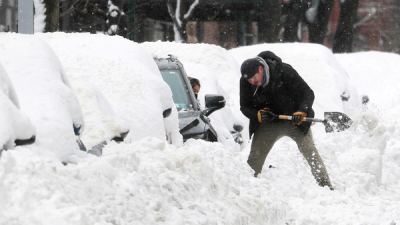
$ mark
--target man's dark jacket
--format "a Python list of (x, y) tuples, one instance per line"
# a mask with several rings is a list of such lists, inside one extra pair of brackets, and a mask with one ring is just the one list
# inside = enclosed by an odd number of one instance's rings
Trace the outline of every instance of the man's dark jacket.
[[(314, 118), (314, 112), (312, 108), (314, 97), (314, 93), (308, 85), (300, 76), (289, 64), (283, 63), (281, 59), (273, 53), (269, 51), (265, 51), (257, 55), (265, 60), (269, 67), (270, 80), (267, 86), (263, 87), (262, 86), (258, 87), (249, 83), (243, 76), (240, 80), (240, 108), (243, 114), (250, 119), (249, 132), (250, 130), (250, 137), (258, 128), (261, 123), (258, 120), (258, 110), (268, 107), (273, 114), (280, 115), (291, 115), (295, 112), (299, 111), (307, 113), (307, 117)], [(304, 122), (300, 125), (295, 125), (306, 135), (311, 124), (312, 123), (307, 122)], [(277, 119), (269, 123), (281, 123), (285, 121)]]

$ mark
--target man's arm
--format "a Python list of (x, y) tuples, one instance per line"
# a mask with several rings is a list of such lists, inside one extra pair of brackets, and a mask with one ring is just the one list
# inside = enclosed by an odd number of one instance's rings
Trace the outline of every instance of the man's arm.
[(297, 95), (297, 99), (300, 101), (296, 102), (299, 104), (297, 111), (307, 112), (312, 106), (314, 101), (315, 96), (313, 91), (309, 86), (297, 72), (297, 71), (287, 64), (287, 66), (283, 66), (282, 68), (285, 75), (285, 76), (282, 77), (282, 81), (284, 82), (294, 95)]
[(251, 85), (246, 83), (248, 82), (242, 78), (240, 81), (240, 109), (245, 116), (251, 120), (258, 120), (257, 116), (258, 110), (252, 106), (251, 89)]

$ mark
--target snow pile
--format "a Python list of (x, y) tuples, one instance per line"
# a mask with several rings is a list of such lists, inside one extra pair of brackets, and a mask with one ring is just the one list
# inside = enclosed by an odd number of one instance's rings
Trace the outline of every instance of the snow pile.
[(66, 160), (70, 154), (81, 154), (76, 146), (76, 141), (73, 127), (81, 127), (81, 133), (84, 129), (84, 124), (80, 106), (78, 101), (71, 87), (61, 64), (51, 48), (42, 40), (31, 35), (10, 34), (2, 33), (0, 36), (0, 60), (7, 72), (15, 88), (19, 100), (21, 111), (25, 113), (29, 117), (36, 129), (36, 145), (49, 150), (62, 160)]
[(15, 146), (14, 141), (17, 139), (30, 139), (35, 133), (35, 129), (31, 123), (28, 117), (19, 110), (19, 103), (18, 98), (15, 92), (13, 85), (1, 63), (0, 64), (0, 115), (2, 115), (0, 118), (0, 156), (3, 149), (9, 149)]
[(203, 141), (189, 140), (185, 147), (177, 148), (156, 138), (145, 138), (132, 144), (119, 144), (111, 143), (105, 147), (103, 156), (98, 158), (92, 156), (81, 161), (76, 165), (71, 164), (66, 166), (39, 156), (22, 147), (15, 151), (10, 151), (2, 156), (0, 171), (2, 175), (2, 183), (0, 187), (1, 212), (0, 223), (9, 224), (86, 224), (104, 223), (121, 224), (217, 224), (221, 223), (236, 224), (247, 224), (268, 222), (272, 224), (282, 224), (288, 205), (279, 199), (280, 194), (275, 192), (263, 193), (259, 190), (269, 186), (266, 180), (260, 181), (252, 178), (252, 172), (243, 162), (228, 151), (220, 144), (207, 143)]
[[(101, 92), (111, 105), (117, 118), (128, 121), (132, 136), (124, 143), (109, 142), (104, 149), (102, 158), (91, 155), (75, 158), (74, 162), (65, 166), (55, 159), (46, 155), (47, 147), (39, 144), (19, 147), (3, 152), (0, 158), (0, 224), (228, 224), (381, 224), (392, 225), (400, 222), (400, 167), (400, 130), (398, 117), (392, 117), (400, 110), (395, 87), (400, 78), (397, 66), (400, 60), (397, 55), (385, 53), (362, 53), (333, 56), (329, 50), (322, 46), (305, 44), (287, 44), (250, 46), (228, 51), (212, 45), (189, 45), (170, 43), (155, 43), (137, 44), (121, 38), (100, 35), (55, 33), (34, 36), (45, 39), (55, 50), (80, 101), (94, 99), (79, 91), (82, 87), (94, 96)], [(326, 165), (335, 190), (318, 187), (308, 165), (292, 140), (283, 138), (277, 142), (267, 158), (262, 174), (256, 179), (247, 163), (251, 141), (241, 149), (233, 149), (226, 143), (210, 143), (199, 140), (190, 140), (180, 146), (170, 145), (164, 140), (165, 130), (172, 130), (178, 123), (155, 118), (162, 113), (165, 101), (157, 93), (165, 94), (164, 86), (150, 55), (156, 53), (172, 53), (175, 48), (188, 73), (198, 75), (202, 82), (201, 97), (209, 91), (224, 95), (230, 102), (227, 108), (232, 113), (222, 114), (222, 121), (242, 121), (246, 127), (248, 122), (240, 115), (238, 103), (239, 66), (242, 60), (256, 55), (263, 50), (271, 50), (295, 68), (316, 92), (315, 110), (319, 118), (325, 111), (337, 110), (351, 113), (354, 125), (342, 133), (325, 133), (323, 124), (315, 124), (312, 129), (317, 148)], [(96, 114), (97, 108), (111, 109), (100, 99), (97, 104), (82, 104), (83, 112), (101, 122), (101, 114)], [(35, 56), (23, 66), (33, 68), (41, 65), (42, 51), (26, 48), (27, 55)], [(355, 85), (364, 94), (369, 94), (371, 101), (367, 106), (361, 106)], [(24, 36), (16, 35), (6, 43), (23, 46), (27, 41)], [(7, 72), (21, 68), (3, 57), (1, 61)], [(89, 140), (94, 139), (87, 131), (95, 133), (103, 129), (99, 127), (85, 128), (83, 135)], [(30, 94), (28, 89), (21, 89), (13, 81), (18, 97)], [(46, 136), (51, 142), (63, 130), (52, 130)], [(375, 65), (385, 65), (385, 73), (377, 75)], [(349, 102), (341, 102), (343, 91), (350, 95)], [(360, 62), (367, 62), (372, 59), (386, 62), (364, 64)], [(51, 129), (52, 124), (42, 122), (43, 129)], [(50, 149), (59, 150), (63, 147), (56, 143)], [(30, 80), (34, 84), (45, 87), (40, 81)], [(45, 98), (34, 103), (46, 105)], [(139, 120), (129, 120), (133, 113)], [(176, 110), (170, 118), (177, 119)], [(28, 103), (21, 101), (21, 109)]]
[(117, 117), (116, 116), (115, 112), (107, 98), (102, 93), (98, 88), (88, 81), (78, 79), (73, 81), (74, 90), (77, 95), (81, 105), (85, 121), (85, 131), (81, 138), (86, 148), (89, 149), (105, 141), (109, 141), (116, 137), (121, 137), (121, 134), (129, 132), (129, 126), (125, 121)]
[[(210, 118), (219, 136), (219, 141), (224, 143), (234, 152), (240, 147), (235, 144), (229, 131), (233, 131), (233, 125), (238, 125), (247, 126), (248, 120), (242, 114), (239, 109), (239, 85), (240, 73), (239, 66), (235, 59), (229, 54), (227, 50), (215, 45), (205, 44), (184, 44), (172, 42), (146, 42), (140, 44), (155, 57), (168, 57), (168, 54), (175, 55), (183, 64), (188, 76), (199, 79), (201, 86), (198, 98), (202, 107), (205, 107), (204, 96), (207, 94), (214, 94), (223, 95), (226, 101), (226, 107), (211, 114)], [(243, 137), (247, 138), (248, 131), (245, 127)]]
[[(163, 140), (168, 133), (174, 144), (181, 145), (182, 137), (179, 133), (177, 117), (169, 87), (163, 80), (156, 64), (151, 56), (138, 44), (118, 36), (113, 37), (97, 34), (95, 39), (91, 34), (44, 33), (46, 34), (35, 34), (50, 44), (62, 62), (74, 89), (80, 84), (74, 84), (82, 81), (90, 83), (106, 97), (115, 113), (115, 120), (121, 120), (129, 129), (129, 133), (126, 139), (129, 142), (139, 140), (147, 136), (153, 136)], [(105, 126), (109, 130), (115, 130), (114, 136), (124, 131), (119, 122), (107, 124), (97, 120), (97, 126)], [(87, 96), (78, 94), (80, 90), (76, 90), (83, 110), (90, 111), (90, 106), (82, 103)], [(170, 117), (163, 119), (162, 115), (163, 111), (172, 107), (174, 109)], [(90, 143), (90, 137), (86, 137), (90, 133), (84, 133), (81, 140)], [(160, 129), (164, 124), (166, 128)]]

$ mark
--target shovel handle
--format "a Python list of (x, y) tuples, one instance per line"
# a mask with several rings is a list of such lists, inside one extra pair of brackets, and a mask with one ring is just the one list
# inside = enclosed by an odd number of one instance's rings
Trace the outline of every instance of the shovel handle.
[[(324, 120), (314, 118), (304, 117), (302, 120), (302, 121), (307, 122), (324, 122)], [(284, 115), (279, 115), (279, 119), (288, 120), (292, 120), (292, 116)]]
[[(303, 117), (302, 121), (311, 122), (320, 122), (324, 124), (326, 134), (327, 133), (336, 132), (340, 132), (345, 130), (349, 128), (352, 124), (352, 120), (345, 114), (340, 112), (324, 112), (324, 120), (320, 119)], [(278, 117), (279, 119), (288, 120), (292, 120), (292, 116), (283, 115), (279, 115)]]

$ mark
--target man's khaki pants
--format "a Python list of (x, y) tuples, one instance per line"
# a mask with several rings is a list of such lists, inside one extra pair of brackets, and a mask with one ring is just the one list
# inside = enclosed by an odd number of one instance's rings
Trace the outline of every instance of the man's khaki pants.
[(254, 135), (251, 147), (251, 151), (247, 162), (255, 172), (256, 177), (261, 171), (266, 158), (276, 141), (285, 136), (289, 137), (295, 141), (300, 151), (307, 161), (311, 168), (311, 171), (317, 182), (321, 186), (327, 186), (332, 188), (328, 174), (323, 162), (314, 144), (311, 127), (306, 135), (289, 121), (285, 121), (281, 123), (267, 123), (260, 126)]

